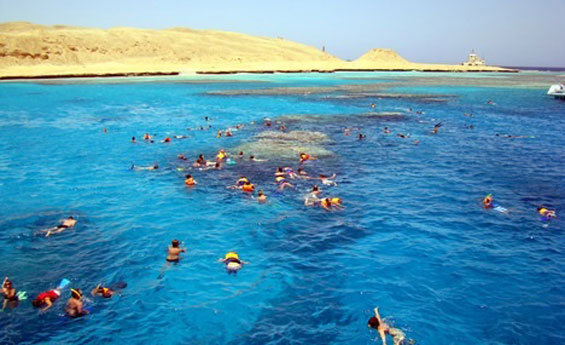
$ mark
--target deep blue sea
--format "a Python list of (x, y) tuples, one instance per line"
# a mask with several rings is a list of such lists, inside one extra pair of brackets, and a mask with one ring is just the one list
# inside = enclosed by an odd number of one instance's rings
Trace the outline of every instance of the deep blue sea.
[[(374, 344), (377, 334), (365, 327), (376, 305), (389, 324), (401, 329), (417, 344), (565, 344), (565, 301), (565, 103), (545, 95), (550, 85), (564, 79), (556, 73), (483, 74), (407, 73), (282, 74), (123, 79), (61, 80), (0, 83), (0, 275), (9, 276), (18, 290), (26, 290), (30, 299), (0, 313), (0, 344)], [(329, 138), (318, 145), (329, 153), (303, 164), (310, 176), (337, 174), (336, 186), (321, 186), (324, 195), (342, 197), (345, 209), (331, 212), (304, 205), (303, 198), (317, 180), (291, 180), (295, 187), (277, 193), (273, 175), (278, 166), (298, 167), (298, 155), (248, 153), (267, 161), (251, 162), (246, 158), (219, 170), (200, 171), (189, 166), (201, 152), (210, 160), (221, 147), (233, 155), (239, 146), (257, 142), (264, 131), (277, 131), (281, 120), (287, 131), (321, 132)], [(55, 287), (62, 278), (71, 279), (72, 285), (88, 292), (99, 283), (127, 282), (128, 286), (113, 299), (87, 298), (91, 314), (78, 320), (63, 317), (68, 287), (52, 309), (42, 314), (30, 306), (34, 295)], [(269, 196), (264, 205), (238, 191), (225, 188), (245, 174)], [(180, 263), (163, 269), (168, 244), (176, 237), (188, 249)], [(234, 250), (248, 263), (235, 275), (229, 275), (217, 259)], [(71, 215), (79, 220), (75, 227), (47, 238), (37, 232)], [(481, 199), (490, 192), (507, 213), (483, 209)], [(540, 205), (556, 210), (559, 218), (544, 223), (535, 209)], [(216, 131), (244, 123), (233, 137), (216, 138)], [(158, 163), (157, 171), (131, 171), (130, 165), (147, 166)], [(186, 172), (199, 182), (193, 189), (183, 185)], [(154, 135), (154, 144), (142, 141), (145, 132)], [(161, 144), (166, 136), (189, 136)], [(435, 124), (442, 122), (437, 135), (430, 134)], [(177, 159), (179, 153), (189, 158), (188, 162)], [(275, 125), (266, 128), (265, 117)]]

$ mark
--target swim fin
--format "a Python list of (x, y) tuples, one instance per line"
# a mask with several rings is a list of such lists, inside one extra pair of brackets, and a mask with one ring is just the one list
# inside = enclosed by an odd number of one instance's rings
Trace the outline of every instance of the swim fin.
[(63, 278), (59, 284), (58, 288), (59, 287), (61, 289), (65, 288), (66, 286), (70, 284), (70, 281), (68, 279), (64, 278)]

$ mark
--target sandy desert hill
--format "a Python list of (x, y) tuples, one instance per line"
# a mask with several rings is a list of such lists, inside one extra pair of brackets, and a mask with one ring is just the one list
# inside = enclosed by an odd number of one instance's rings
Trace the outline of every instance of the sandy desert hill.
[[(373, 49), (354, 62), (347, 62), (315, 48), (280, 38), (259, 37), (230, 32), (181, 28), (158, 30), (123, 28), (105, 29), (73, 27), (61, 25), (46, 26), (22, 22), (0, 23), (0, 77), (65, 76), (127, 74), (171, 74), (192, 72), (207, 73), (232, 72), (312, 71), (400, 69), (467, 70), (469, 67), (446, 65), (422, 65), (408, 62), (393, 51), (384, 49)], [(492, 67), (484, 67), (483, 70), (497, 70)]]

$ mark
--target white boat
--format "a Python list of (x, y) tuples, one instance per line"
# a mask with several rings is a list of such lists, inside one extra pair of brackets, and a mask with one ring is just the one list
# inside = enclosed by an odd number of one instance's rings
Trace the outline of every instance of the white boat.
[(565, 99), (565, 88), (563, 84), (554, 84), (553, 86), (552, 84), (547, 93), (548, 95), (553, 96), (556, 98), (558, 98)]

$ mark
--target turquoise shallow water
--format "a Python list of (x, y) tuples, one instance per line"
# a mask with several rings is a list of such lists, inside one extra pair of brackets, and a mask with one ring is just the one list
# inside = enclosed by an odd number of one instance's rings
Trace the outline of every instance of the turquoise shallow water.
[[(86, 291), (99, 282), (127, 281), (128, 287), (113, 300), (92, 300), (92, 315), (72, 321), (61, 317), (68, 290), (51, 311), (42, 314), (33, 309), (29, 300), (0, 314), (0, 343), (275, 344), (370, 344), (377, 335), (365, 327), (375, 305), (395, 325), (420, 344), (561, 344), (565, 342), (563, 220), (558, 218), (544, 228), (535, 210), (540, 203), (556, 210), (559, 216), (565, 208), (565, 103), (545, 96), (546, 88), (483, 84), (475, 82), (515, 76), (446, 74), (342, 74), (220, 76), (211, 78), (111, 80), (0, 84), (0, 274), (10, 276), (17, 288), (33, 296), (56, 285), (64, 276)], [(323, 146), (334, 154), (304, 165), (311, 174), (336, 173), (338, 186), (323, 188), (325, 193), (342, 197), (347, 209), (333, 213), (303, 206), (302, 196), (314, 183), (298, 180), (296, 189), (274, 194), (273, 174), (276, 166), (299, 163), (267, 156), (268, 162), (239, 162), (220, 171), (191, 171), (200, 184), (188, 190), (178, 169), (187, 165), (176, 158), (181, 152), (192, 160), (201, 152), (211, 158), (219, 148), (233, 149), (266, 129), (260, 122), (266, 117), (274, 120), (285, 117), (287, 129), (325, 132), (331, 140)], [(264, 206), (226, 187), (244, 173), (268, 193), (270, 202)], [(229, 90), (256, 90), (275, 87), (306, 87), (313, 91), (294, 94), (246, 95), (215, 95), (206, 92)], [(158, 280), (169, 242), (176, 237), (189, 249), (179, 265), (168, 268)], [(47, 239), (33, 234), (71, 214), (79, 218), (76, 228)], [(228, 275), (216, 260), (232, 249), (249, 263), (236, 276)], [(436, 98), (378, 98), (371, 85), (390, 83), (391, 88), (378, 92), (449, 95)], [(506, 214), (483, 210), (479, 202), (488, 193), (510, 211)], [(240, 123), (247, 125), (232, 138), (215, 138), (215, 131)], [(159, 171), (130, 171), (131, 164), (146, 165), (160, 163)], [(345, 127), (360, 127), (366, 140), (342, 134)], [(140, 140), (145, 131), (157, 135), (152, 145)], [(188, 135), (188, 139), (159, 143), (165, 136)], [(314, 88), (356, 85), (354, 92), (345, 88), (318, 91)], [(412, 85), (411, 78), (427, 78), (427, 85)], [(436, 136), (428, 134), (440, 120), (443, 124)], [(370, 116), (382, 112), (400, 112), (401, 116)], [(212, 124), (212, 131), (186, 130)], [(395, 133), (410, 133), (410, 139), (400, 139)], [(495, 134), (509, 134), (528, 138), (507, 138)], [(382, 127), (391, 127), (392, 134), (383, 134)]]

